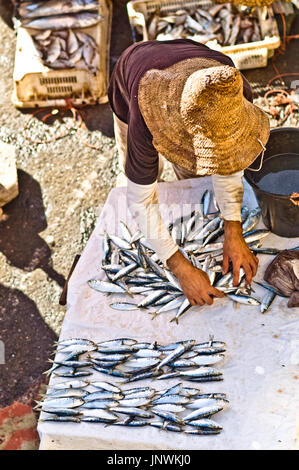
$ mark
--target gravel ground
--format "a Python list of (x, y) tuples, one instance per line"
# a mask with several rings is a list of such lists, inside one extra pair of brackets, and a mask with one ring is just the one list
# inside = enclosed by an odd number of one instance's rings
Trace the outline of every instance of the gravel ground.
[[(56, 118), (50, 126), (41, 122), (42, 113), (30, 120), (28, 133), (32, 139), (43, 139), (55, 136), (65, 127), (69, 131), (67, 137), (45, 144), (33, 144), (27, 138), (24, 129), (31, 112), (18, 110), (11, 104), (12, 82), (16, 37), (10, 23), (9, 3), (2, 0), (0, 4), (0, 37), (0, 94), (1, 98), (0, 139), (15, 146), (17, 153), (17, 162), (20, 196), (4, 208), (6, 219), (0, 223), (0, 337), (5, 346), (5, 365), (1, 366), (0, 387), (0, 406), (7, 406), (15, 400), (23, 400), (31, 396), (44, 380), (43, 372), (50, 367), (47, 360), (52, 349), (54, 340), (59, 334), (66, 309), (58, 303), (64, 283), (76, 254), (82, 253), (109, 192), (114, 187), (118, 173), (115, 143), (113, 136), (112, 117), (109, 104), (87, 107), (82, 110), (87, 128), (80, 137), (77, 131), (78, 123), (73, 124), (71, 116), (60, 119)], [(131, 35), (125, 8), (126, 1), (118, 0), (114, 4), (110, 58), (110, 70), (121, 53), (131, 42)], [(256, 92), (256, 98), (263, 92), (269, 79), (276, 75), (270, 62), (267, 68), (246, 71), (245, 74)], [(277, 57), (276, 64), (282, 73), (298, 70), (298, 41), (292, 41), (284, 54)], [(173, 177), (173, 173), (168, 165), (164, 177), (170, 181)], [(291, 33), (298, 34), (298, 16)], [(92, 149), (84, 144), (83, 139), (98, 149)]]

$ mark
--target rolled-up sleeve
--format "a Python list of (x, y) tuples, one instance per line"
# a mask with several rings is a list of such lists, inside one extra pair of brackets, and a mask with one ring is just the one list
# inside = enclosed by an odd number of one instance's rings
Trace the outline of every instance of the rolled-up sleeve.
[(160, 213), (158, 197), (157, 182), (147, 185), (136, 184), (128, 179), (127, 190), (127, 204), (132, 216), (136, 222), (140, 230), (158, 256), (160, 260), (164, 263), (178, 250), (178, 246), (173, 240), (163, 221)]
[(226, 176), (218, 175), (213, 175), (212, 179), (215, 195), (222, 217), (226, 220), (237, 221), (241, 221), (241, 210), (243, 198), (244, 190), (243, 179), (243, 171)]

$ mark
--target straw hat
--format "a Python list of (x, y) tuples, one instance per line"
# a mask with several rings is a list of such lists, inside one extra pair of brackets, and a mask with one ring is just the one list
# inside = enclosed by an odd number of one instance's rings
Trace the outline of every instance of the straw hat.
[(222, 64), (215, 60), (200, 58), (192, 58), (180, 62), (164, 70), (150, 69), (141, 79), (138, 92), (138, 102), (143, 117), (153, 137), (153, 145), (167, 160), (188, 170), (197, 175), (209, 175), (213, 174), (228, 175), (245, 169), (257, 158), (268, 140), (270, 128), (268, 116), (258, 107), (243, 97), (243, 81), (240, 72), (234, 67)]

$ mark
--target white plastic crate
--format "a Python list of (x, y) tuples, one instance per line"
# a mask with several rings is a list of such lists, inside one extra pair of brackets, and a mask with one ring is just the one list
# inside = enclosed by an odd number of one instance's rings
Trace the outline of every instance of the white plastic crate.
[[(264, 39), (257, 42), (252, 42), (230, 46), (223, 46), (213, 43), (208, 44), (209, 48), (214, 48), (229, 56), (233, 61), (236, 67), (241, 70), (246, 69), (259, 68), (267, 66), (268, 58), (273, 56), (274, 52), (280, 45), (280, 39), (276, 21), (274, 21), (275, 28), (270, 37), (263, 34), (263, 23), (265, 23), (265, 16), (269, 14), (274, 17), (274, 15), (271, 7), (262, 7), (257, 9), (257, 13), (259, 17), (262, 32)], [(146, 25), (147, 20), (150, 15), (159, 8), (161, 13), (171, 14), (180, 9), (194, 7), (211, 6), (215, 4), (209, 0), (192, 0), (188, 1), (180, 0), (171, 1), (167, 0), (135, 0), (127, 3), (127, 10), (129, 19), (132, 29), (137, 26), (141, 27), (144, 41), (148, 40), (148, 33)]]
[(12, 101), (15, 106), (24, 108), (41, 107), (65, 106), (70, 102), (75, 105), (87, 104), (104, 103), (108, 101), (107, 93), (109, 77), (109, 59), (112, 13), (112, 0), (99, 0), (99, 13), (104, 19), (96, 25), (86, 28), (79, 28), (79, 30), (93, 37), (99, 45), (99, 70), (95, 73), (83, 69), (71, 68), (56, 70), (43, 64), (36, 49), (32, 36), (36, 34), (41, 30), (22, 27), (18, 28), (14, 70), (13, 76), (14, 82), (14, 88), (12, 96)]

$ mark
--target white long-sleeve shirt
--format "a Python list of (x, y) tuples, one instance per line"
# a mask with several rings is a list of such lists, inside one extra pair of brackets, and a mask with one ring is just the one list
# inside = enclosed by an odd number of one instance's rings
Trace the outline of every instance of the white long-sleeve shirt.
[[(159, 257), (164, 263), (178, 250), (178, 246), (174, 241), (161, 217), (159, 206), (158, 195), (157, 182), (147, 185), (142, 185), (134, 183), (128, 179), (127, 192), (127, 203), (130, 211), (140, 230), (143, 234)], [(242, 178), (243, 176), (243, 171), (227, 176), (213, 175), (212, 180), (216, 199), (220, 209), (221, 215), (224, 220), (241, 221), (241, 208), (244, 190)]]

